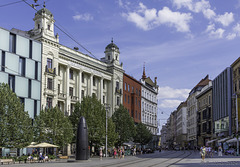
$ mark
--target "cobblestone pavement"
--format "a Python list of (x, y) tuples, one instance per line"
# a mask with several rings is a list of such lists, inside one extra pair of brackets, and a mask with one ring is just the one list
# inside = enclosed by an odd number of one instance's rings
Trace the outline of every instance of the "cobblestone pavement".
[(117, 159), (119, 158), (114, 159), (111, 157), (100, 159), (96, 157), (86, 161), (63, 160), (59, 160), (50, 162), (40, 163), (15, 164), (7, 165), (2, 166), (15, 167), (71, 167), (207, 167), (205, 166), (214, 167), (229, 167), (233, 166), (236, 167), (240, 167), (240, 157), (233, 156), (229, 155), (223, 155), (221, 158), (215, 155), (211, 158), (206, 158), (204, 162), (202, 162), (199, 152), (187, 151), (163, 151), (161, 152), (156, 152), (152, 154), (146, 154), (135, 156), (127, 156), (123, 159)]

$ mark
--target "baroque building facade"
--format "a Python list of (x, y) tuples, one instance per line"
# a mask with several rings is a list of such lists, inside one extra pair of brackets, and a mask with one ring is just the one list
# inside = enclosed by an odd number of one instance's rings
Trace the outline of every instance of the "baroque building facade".
[(199, 94), (203, 87), (207, 85), (209, 81), (208, 77), (209, 77), (208, 75), (203, 79), (191, 90), (187, 99), (187, 135), (188, 145), (190, 149), (193, 149), (197, 147), (197, 112), (198, 106), (196, 96)]
[(145, 68), (144, 66), (142, 78), (140, 80), (141, 84), (142, 82), (141, 91), (141, 99), (142, 104), (141, 109), (141, 120), (143, 124), (145, 124), (152, 133), (153, 135), (157, 135), (157, 110), (158, 112), (157, 103), (158, 88), (159, 86), (157, 84), (157, 79), (155, 76), (155, 81), (153, 82), (150, 77), (146, 77), (145, 72)]
[(187, 120), (187, 104), (186, 102), (182, 102), (177, 108), (176, 113), (176, 125), (177, 123), (176, 128), (176, 144), (181, 147), (184, 148), (186, 145), (187, 147), (187, 122), (186, 124)]
[(75, 103), (79, 101), (80, 102), (84, 96), (91, 96), (95, 95), (101, 102), (103, 104), (107, 104), (110, 108), (107, 116), (111, 116), (116, 108), (122, 103), (122, 95), (123, 75), (124, 71), (122, 65), (119, 61), (119, 56), (120, 54), (118, 46), (113, 43), (113, 40), (105, 49), (105, 56), (100, 60), (93, 58), (86, 54), (81, 53), (76, 49), (72, 49), (60, 44), (58, 34), (55, 35), (54, 30), (54, 23), (55, 21), (52, 13), (44, 7), (35, 13), (34, 21), (35, 25), (33, 29), (27, 32), (33, 38), (41, 42), (42, 44), (42, 86), (42, 96), (41, 100), (42, 104), (41, 109), (48, 108), (54, 106), (58, 106), (61, 110), (65, 112), (65, 115), (69, 115), (73, 112)]
[(209, 84), (204, 87), (201, 91), (196, 97), (198, 105), (197, 118), (197, 142), (199, 147), (208, 145), (212, 138), (213, 129), (212, 114), (212, 81), (209, 81)]

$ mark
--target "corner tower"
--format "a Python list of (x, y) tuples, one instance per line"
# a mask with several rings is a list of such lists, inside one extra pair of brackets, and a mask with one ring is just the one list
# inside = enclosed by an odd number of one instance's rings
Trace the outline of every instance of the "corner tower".
[(117, 45), (113, 43), (113, 39), (112, 39), (110, 44), (107, 45), (105, 49), (105, 56), (104, 61), (109, 64), (110, 63), (114, 63), (118, 65), (120, 65), (119, 62), (119, 53), (120, 55), (119, 49)]
[(54, 33), (54, 23), (55, 21), (53, 15), (49, 10), (45, 8), (45, 5), (44, 8), (43, 8), (39, 10), (35, 13), (35, 17), (33, 19), (35, 23), (34, 28), (31, 32), (31, 36), (32, 35), (37, 39), (41, 38), (42, 37), (49, 39), (55, 42), (59, 42), (58, 35), (55, 36)]

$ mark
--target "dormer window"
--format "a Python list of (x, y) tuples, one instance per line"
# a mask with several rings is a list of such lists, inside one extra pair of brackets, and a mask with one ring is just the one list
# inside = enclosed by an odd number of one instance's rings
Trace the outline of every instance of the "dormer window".
[(38, 24), (38, 29), (40, 29), (40, 24)]
[(50, 25), (48, 25), (48, 30), (50, 30)]
[(118, 56), (116, 54), (116, 60), (118, 60)]

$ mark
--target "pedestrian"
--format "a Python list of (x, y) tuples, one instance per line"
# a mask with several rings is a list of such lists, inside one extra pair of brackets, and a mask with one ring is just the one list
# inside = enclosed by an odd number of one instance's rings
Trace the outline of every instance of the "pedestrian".
[(202, 160), (204, 163), (206, 153), (206, 149), (204, 145), (201, 152)]
[(115, 147), (114, 150), (114, 157), (116, 160), (117, 151)]
[(219, 146), (218, 151), (218, 156), (222, 156), (222, 148), (223, 147)]
[(102, 153), (102, 148), (100, 148), (99, 157), (100, 155), (100, 160), (102, 160), (103, 152)]
[(124, 153), (125, 155), (124, 146), (122, 149), (122, 157), (124, 160)]

